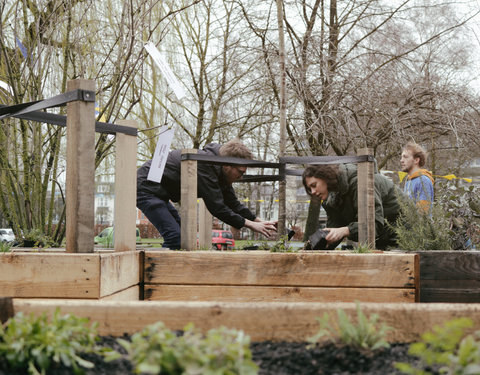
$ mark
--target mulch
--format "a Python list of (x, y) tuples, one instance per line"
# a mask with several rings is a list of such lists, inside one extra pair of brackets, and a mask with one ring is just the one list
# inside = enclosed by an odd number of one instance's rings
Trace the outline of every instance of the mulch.
[[(392, 375), (401, 374), (394, 366), (394, 362), (407, 362), (413, 364), (420, 364), (417, 358), (408, 355), (409, 344), (392, 344), (390, 348), (380, 349), (373, 352), (359, 351), (349, 347), (339, 347), (333, 344), (326, 344), (309, 348), (307, 343), (273, 342), (265, 341), (251, 343), (252, 358), (259, 367), (259, 375), (361, 375)], [(101, 356), (94, 354), (88, 354), (81, 357), (95, 363), (95, 368), (85, 370), (85, 375), (127, 375), (134, 374), (133, 369), (129, 361), (125, 359), (116, 360), (109, 363), (105, 362)], [(100, 339), (99, 345), (112, 348), (120, 352), (124, 352), (114, 337), (105, 336)], [(0, 375), (9, 375), (26, 374), (25, 370), (15, 372), (6, 368), (4, 360), (0, 358)], [(48, 375), (65, 375), (73, 374), (72, 369), (56, 368), (48, 372)], [(434, 369), (424, 368), (434, 374), (440, 374)]]

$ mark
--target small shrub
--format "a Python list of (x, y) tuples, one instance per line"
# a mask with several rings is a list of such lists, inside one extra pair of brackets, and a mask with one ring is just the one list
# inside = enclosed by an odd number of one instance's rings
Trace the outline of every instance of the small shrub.
[(80, 366), (87, 368), (92, 368), (93, 364), (81, 358), (79, 354), (95, 351), (95, 342), (97, 338), (96, 325), (88, 326), (88, 319), (68, 315), (60, 316), (58, 308), (50, 321), (45, 313), (38, 317), (32, 314), (27, 316), (21, 313), (10, 319), (0, 329), (0, 354), (7, 362), (12, 369), (23, 371), (30, 374), (46, 374), (48, 369), (56, 365), (62, 365), (73, 369), (77, 374), (80, 370)]
[(285, 235), (280, 237), (278, 241), (274, 242), (276, 243), (270, 247), (270, 252), (292, 252), (291, 246), (290, 246), (288, 238), (288, 234)]
[(357, 302), (357, 319), (356, 323), (352, 322), (346, 313), (342, 309), (337, 310), (337, 322), (332, 322), (328, 313), (325, 313), (322, 318), (316, 318), (320, 325), (320, 329), (317, 334), (308, 339), (310, 343), (315, 344), (325, 337), (338, 344), (347, 346), (351, 346), (357, 349), (364, 350), (375, 350), (384, 347), (390, 347), (386, 339), (386, 333), (392, 329), (383, 323), (378, 324), (378, 314), (373, 314), (368, 318), (362, 312)]
[(442, 326), (435, 326), (432, 332), (428, 332), (422, 335), (422, 341), (410, 345), (409, 354), (418, 357), (421, 361), (420, 368), (414, 367), (408, 363), (396, 363), (395, 367), (405, 374), (420, 375), (430, 375), (431, 373), (422, 368), (436, 366), (441, 374), (452, 375), (467, 375), (480, 374), (480, 331), (475, 332), (474, 334), (465, 336), (465, 329), (470, 328), (474, 325), (471, 320), (467, 318), (459, 318), (447, 322)]
[[(166, 328), (161, 321), (145, 328), (131, 336), (131, 342), (123, 339), (117, 340), (127, 352), (127, 357), (132, 363), (136, 373), (155, 374), (184, 374), (225, 375), (235, 374), (244, 375), (257, 374), (258, 366), (252, 361), (249, 346), (249, 338), (242, 331), (230, 330), (223, 327), (208, 331), (205, 337), (195, 331), (193, 324), (187, 325), (182, 336), (178, 336), (172, 331)], [(113, 352), (106, 355), (107, 360), (113, 360), (122, 356), (117, 352)]]
[(443, 181), (438, 184), (436, 199), (449, 223), (449, 231), (451, 244), (454, 250), (470, 249), (479, 244), (480, 240), (480, 189), (474, 185), (464, 186), (460, 186), (456, 183), (451, 181)]
[(357, 246), (353, 248), (352, 252), (357, 253), (370, 253), (373, 251), (372, 247), (368, 244), (357, 243), (359, 244)]
[(32, 229), (30, 230), (25, 230), (23, 233), (22, 245), (26, 247), (46, 247), (51, 246), (55, 243), (39, 229)]
[(403, 196), (399, 196), (400, 211), (399, 216), (395, 225), (386, 224), (395, 231), (397, 238), (398, 248), (404, 250), (418, 251), (419, 250), (450, 250), (451, 246), (449, 222), (440, 206), (435, 204), (431, 208), (430, 215), (424, 213), (419, 210), (413, 201)]
[(12, 244), (7, 242), (0, 242), (0, 253), (3, 253), (11, 251)]

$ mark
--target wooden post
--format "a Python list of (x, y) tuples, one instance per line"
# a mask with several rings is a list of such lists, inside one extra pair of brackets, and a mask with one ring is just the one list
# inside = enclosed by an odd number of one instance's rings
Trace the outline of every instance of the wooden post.
[[(358, 162), (358, 170), (357, 174), (358, 178), (357, 182), (358, 186), (358, 236), (359, 244), (368, 244), (371, 248), (375, 249), (375, 199), (374, 176), (374, 161)], [(370, 148), (363, 148), (358, 151), (357, 155), (373, 155), (373, 150)]]
[[(182, 160), (181, 163), (181, 248), (185, 250), (197, 250), (197, 161), (193, 160)], [(189, 153), (197, 153), (197, 150), (193, 149), (182, 150), (182, 154)]]
[(198, 223), (199, 231), (198, 229), (199, 237), (199, 248), (204, 249), (210, 249), (212, 246), (212, 225), (213, 219), (211, 214), (206, 207), (204, 201), (200, 197), (198, 204)]
[[(137, 149), (137, 137), (121, 133), (117, 133), (116, 138), (115, 173), (115, 194), (114, 217), (114, 251), (123, 251), (134, 250), (136, 247), (136, 171)], [(117, 124), (137, 128), (137, 123), (132, 120), (120, 120)]]
[[(95, 105), (94, 101), (74, 101), (67, 104), (67, 159), (66, 182), (66, 251), (73, 253), (92, 253), (94, 249), (94, 197), (95, 141)], [(81, 89), (95, 92), (95, 82), (90, 80), (78, 79), (67, 82), (67, 91)]]

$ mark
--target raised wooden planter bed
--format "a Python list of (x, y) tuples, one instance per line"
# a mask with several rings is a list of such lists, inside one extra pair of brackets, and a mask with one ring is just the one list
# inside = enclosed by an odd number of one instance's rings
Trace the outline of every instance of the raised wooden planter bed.
[[(62, 314), (71, 313), (81, 317), (87, 317), (99, 324), (98, 328), (101, 335), (109, 335), (120, 336), (124, 333), (135, 333), (150, 324), (161, 321), (169, 328), (175, 330), (183, 329), (187, 323), (193, 322), (200, 331), (205, 332), (212, 328), (223, 326), (240, 329), (249, 335), (253, 341), (262, 341), (266, 340), (300, 342), (317, 332), (319, 328), (316, 318), (327, 312), (334, 321), (337, 317), (337, 310), (341, 309), (353, 319), (356, 315), (356, 303), (290, 302), (192, 302), (180, 301), (154, 302), (134, 301), (42, 300), (13, 299), (13, 313), (23, 312), (39, 314), (45, 312), (51, 314), (59, 307)], [(472, 330), (480, 330), (480, 304), (372, 303), (360, 303), (361, 310), (368, 315), (375, 313), (379, 315), (379, 320), (394, 328), (386, 335), (389, 342), (410, 342), (418, 340), (421, 334), (451, 319), (461, 317), (469, 317), (474, 323)]]
[(28, 298), (50, 298), (139, 300), (140, 294), (140, 266), (143, 261), (143, 254), (139, 251), (92, 253), (86, 254), (58, 252), (34, 252), (30, 251), (22, 252), (0, 253), (0, 296)]
[(472, 303), (480, 303), (480, 251), (425, 251), (419, 252), (420, 260), (420, 302), (449, 302)]
[(305, 302), (352, 302), (357, 300), (364, 302), (418, 302), (418, 255), (411, 253), (358, 254), (346, 252), (321, 252), (272, 253), (267, 251), (254, 251), (220, 252), (209, 251), (181, 252), (163, 251), (145, 251), (144, 300), (178, 301), (182, 300), (195, 301), (244, 302), (260, 301)]

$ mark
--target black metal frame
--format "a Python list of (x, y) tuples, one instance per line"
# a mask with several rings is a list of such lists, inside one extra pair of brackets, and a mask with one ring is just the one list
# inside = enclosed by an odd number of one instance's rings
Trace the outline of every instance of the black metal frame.
[(181, 160), (195, 160), (201, 163), (219, 165), (238, 165), (250, 167), (279, 168), (279, 175), (245, 175), (238, 182), (253, 182), (276, 181), (280, 181), (284, 180), (286, 175), (297, 176), (301, 176), (303, 171), (294, 169), (287, 169), (285, 164), (343, 164), (347, 163), (374, 162), (374, 155), (346, 156), (308, 156), (300, 157), (294, 156), (280, 157), (278, 163), (239, 158), (208, 155), (193, 153), (186, 153), (181, 155)]
[[(95, 94), (93, 91), (77, 89), (56, 96), (52, 98), (9, 106), (0, 105), (0, 120), (10, 117), (20, 118), (22, 119), (57, 125), (64, 127), (66, 126), (66, 116), (40, 111), (49, 108), (64, 106), (69, 102), (76, 101), (95, 102)], [(120, 133), (128, 135), (137, 136), (138, 132), (136, 128), (97, 121), (95, 123), (95, 131), (101, 133), (113, 134)]]

